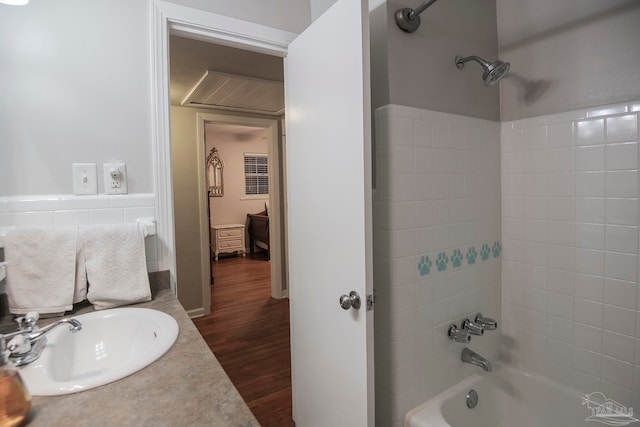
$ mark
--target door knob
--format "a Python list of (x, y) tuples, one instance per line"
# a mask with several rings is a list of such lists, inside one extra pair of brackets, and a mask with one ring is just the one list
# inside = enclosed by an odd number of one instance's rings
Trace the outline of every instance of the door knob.
[(340, 305), (345, 311), (351, 308), (358, 309), (361, 307), (361, 300), (359, 294), (355, 291), (351, 291), (349, 295), (342, 295), (339, 300), (340, 301)]

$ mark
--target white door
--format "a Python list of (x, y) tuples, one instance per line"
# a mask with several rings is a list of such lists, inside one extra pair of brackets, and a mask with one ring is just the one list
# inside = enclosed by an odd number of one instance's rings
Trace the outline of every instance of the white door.
[[(288, 223), (293, 405), (293, 417), (298, 427), (342, 427), (373, 426), (373, 311), (366, 310), (366, 295), (372, 293), (371, 157), (368, 22), (368, 4), (359, 0), (339, 0), (289, 45), (285, 66)], [(342, 309), (338, 297), (356, 291), (362, 300), (360, 309)]]

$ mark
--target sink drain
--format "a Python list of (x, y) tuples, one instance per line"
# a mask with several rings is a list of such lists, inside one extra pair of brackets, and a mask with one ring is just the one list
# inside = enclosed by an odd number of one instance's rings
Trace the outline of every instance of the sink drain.
[(478, 393), (473, 389), (471, 389), (466, 396), (466, 404), (468, 408), (474, 408), (477, 406), (479, 397), (478, 398)]

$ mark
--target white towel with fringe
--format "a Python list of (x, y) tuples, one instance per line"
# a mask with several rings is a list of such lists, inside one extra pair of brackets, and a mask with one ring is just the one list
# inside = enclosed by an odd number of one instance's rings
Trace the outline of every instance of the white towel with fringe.
[(77, 228), (43, 229), (17, 228), (8, 232), (5, 238), (5, 258), (7, 266), (6, 290), (8, 295), (9, 311), (14, 314), (25, 314), (31, 311), (36, 311), (41, 314), (46, 315), (56, 314), (60, 315), (72, 308), (75, 292)]
[(138, 224), (123, 224), (119, 225), (104, 225), (79, 227), (79, 243), (82, 249), (78, 258), (84, 257), (84, 265), (86, 269), (87, 289), (87, 299), (94, 305), (97, 310), (110, 308), (122, 305), (150, 301), (151, 295), (146, 263), (145, 244), (144, 240), (145, 234), (144, 226)]

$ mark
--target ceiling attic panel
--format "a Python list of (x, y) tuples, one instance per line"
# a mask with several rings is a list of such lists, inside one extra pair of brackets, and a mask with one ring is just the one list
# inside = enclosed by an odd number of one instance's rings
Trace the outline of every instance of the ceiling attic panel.
[(283, 91), (281, 85), (260, 85), (260, 86), (251, 91), (247, 91), (243, 96), (238, 95), (233, 102), (233, 106), (241, 108), (254, 108), (250, 106), (260, 105), (263, 109), (272, 111), (283, 108), (284, 103), (283, 96)]
[(282, 82), (273, 81), (236, 75), (231, 75), (208, 70), (183, 101), (181, 105), (192, 105), (241, 110), (271, 114), (282, 114), (284, 107), (284, 87)]
[(284, 94), (283, 85), (284, 75), (282, 58), (172, 35), (170, 39), (170, 87), (171, 105), (182, 106), (193, 106), (244, 112), (278, 115), (284, 114)]
[(187, 99), (191, 102), (198, 103), (206, 103), (207, 99), (214, 93), (216, 89), (224, 85), (229, 79), (220, 75), (217, 79), (214, 75), (207, 79), (206, 72), (203, 77), (192, 90), (184, 101), (183, 99), (183, 104), (187, 103)]

